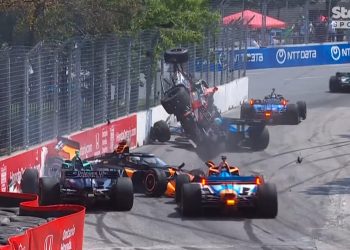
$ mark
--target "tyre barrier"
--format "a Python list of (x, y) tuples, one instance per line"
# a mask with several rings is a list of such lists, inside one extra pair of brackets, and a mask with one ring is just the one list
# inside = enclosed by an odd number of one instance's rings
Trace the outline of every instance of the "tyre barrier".
[(66, 249), (75, 249), (79, 250), (83, 248), (83, 234), (85, 215), (85, 207), (77, 205), (67, 205), (39, 206), (37, 195), (29, 194), (0, 192), (0, 250), (43, 250)]

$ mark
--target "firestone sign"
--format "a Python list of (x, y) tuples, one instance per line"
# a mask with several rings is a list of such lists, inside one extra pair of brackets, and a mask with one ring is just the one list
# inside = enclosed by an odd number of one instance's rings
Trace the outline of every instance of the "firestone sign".
[(342, 7), (338, 6), (336, 6), (332, 8), (332, 18), (334, 22), (333, 24), (336, 29), (350, 29), (350, 9), (343, 6)]

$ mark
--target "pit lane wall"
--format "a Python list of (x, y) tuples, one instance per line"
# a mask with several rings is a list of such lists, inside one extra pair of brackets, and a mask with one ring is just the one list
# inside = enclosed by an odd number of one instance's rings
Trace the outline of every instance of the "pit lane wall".
[[(246, 69), (255, 69), (278, 68), (287, 67), (306, 66), (350, 63), (350, 42), (340, 42), (338, 43), (310, 44), (304, 45), (287, 45), (275, 47), (259, 48), (247, 48), (247, 60)], [(235, 69), (244, 68), (243, 63), (245, 55), (245, 51), (236, 50), (224, 51), (220, 49), (216, 49), (216, 54), (217, 62), (210, 62), (210, 71), (220, 71), (224, 68), (230, 68)], [(196, 71), (201, 71), (202, 67), (207, 68), (209, 63), (205, 60), (197, 59), (196, 64)]]
[[(0, 192), (0, 205), (3, 207), (20, 207), (18, 217), (23, 216), (30, 216), (42, 218), (49, 218), (56, 217), (53, 220), (34, 228), (29, 229), (23, 232), (9, 238), (8, 245), (0, 246), (0, 250), (40, 250), (69, 249), (83, 250), (83, 235), (85, 215), (85, 208), (81, 206), (77, 205), (38, 206), (38, 199), (37, 195), (14, 193), (10, 193)], [(0, 233), (7, 237), (6, 234), (12, 232), (6, 232), (6, 226), (0, 226)]]
[[(222, 113), (223, 113), (239, 106), (244, 101), (248, 100), (248, 84), (249, 82), (247, 77), (242, 77), (244, 78), (237, 79), (224, 85), (218, 86), (218, 91), (214, 94), (214, 98), (215, 104)], [(156, 122), (160, 120), (164, 120), (171, 119), (170, 123), (176, 123), (176, 117), (168, 115), (161, 105), (159, 105), (148, 110), (137, 113), (137, 142), (139, 146), (147, 143), (150, 130), (151, 126)]]

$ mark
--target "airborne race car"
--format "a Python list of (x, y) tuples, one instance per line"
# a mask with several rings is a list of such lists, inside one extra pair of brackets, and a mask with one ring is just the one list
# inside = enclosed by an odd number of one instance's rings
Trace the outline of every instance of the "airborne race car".
[(175, 197), (175, 193), (177, 192), (176, 185), (178, 176), (183, 175), (190, 181), (198, 181), (205, 173), (200, 169), (194, 169), (189, 171), (183, 170), (184, 163), (177, 167), (169, 165), (159, 158), (152, 154), (137, 152), (129, 152), (129, 147), (125, 141), (121, 141), (115, 151), (103, 155), (99, 157), (89, 159), (95, 162), (96, 166), (103, 167), (110, 167), (118, 169), (121, 175), (131, 178), (135, 192), (145, 193), (147, 196), (158, 197), (164, 195), (171, 197)]
[(41, 205), (49, 205), (58, 204), (66, 202), (81, 203), (85, 205), (89, 205), (99, 200), (110, 200), (112, 208), (118, 211), (127, 211), (132, 209), (134, 197), (132, 183), (130, 179), (121, 175), (117, 168), (99, 166), (95, 166), (90, 162), (81, 160), (78, 153), (72, 160), (65, 160), (60, 169), (59, 175), (40, 177), (37, 169), (26, 169), (22, 177), (21, 184), (22, 193), (38, 193), (39, 197), (39, 201)]
[(222, 166), (216, 166), (213, 162), (209, 161), (206, 163), (209, 168), (208, 175), (198, 183), (189, 183), (183, 182), (181, 186), (181, 198), (178, 204), (180, 211), (183, 216), (199, 216), (204, 208), (215, 208), (219, 212), (235, 212), (239, 210), (246, 211), (246, 210), (253, 211), (256, 215), (267, 218), (276, 218), (278, 211), (278, 204), (277, 193), (275, 184), (265, 182), (263, 176), (241, 176), (237, 167), (226, 164)]
[(241, 113), (240, 115), (242, 119), (260, 119), (265, 120), (270, 123), (277, 124), (289, 124), (296, 125), (300, 123), (301, 119), (305, 120), (307, 112), (306, 107), (306, 103), (303, 101), (299, 101), (295, 104), (291, 104), (281, 95), (275, 93), (275, 89), (273, 89), (270, 95), (266, 95), (264, 99), (252, 99), (247, 103), (243, 103), (241, 107)]
[(350, 73), (346, 72), (336, 72), (335, 76), (331, 76), (329, 82), (329, 88), (330, 92), (340, 92), (345, 90), (346, 89), (350, 90)]
[[(269, 134), (264, 121), (258, 120), (248, 120), (222, 117), (214, 103), (214, 95), (218, 88), (216, 87), (209, 87), (207, 83), (202, 80), (196, 81), (184, 71), (183, 66), (188, 60), (188, 51), (185, 49), (173, 49), (165, 52), (164, 57), (165, 61), (172, 69), (169, 79), (164, 78), (162, 82), (162, 91), (163, 95), (161, 103), (166, 112), (171, 115), (175, 115), (177, 120), (181, 125), (186, 135), (195, 146), (210, 145), (215, 145), (219, 142), (223, 141), (231, 148), (234, 146), (245, 146), (250, 147), (256, 150), (262, 150), (266, 148), (269, 142)], [(151, 139), (162, 142), (170, 140), (170, 131), (169, 127), (165, 121), (157, 121), (152, 128), (150, 135)]]

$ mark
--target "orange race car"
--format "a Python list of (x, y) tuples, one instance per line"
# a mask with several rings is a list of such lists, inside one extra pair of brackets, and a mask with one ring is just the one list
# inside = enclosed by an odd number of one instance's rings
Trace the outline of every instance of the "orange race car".
[(205, 174), (203, 170), (199, 169), (194, 169), (189, 171), (183, 170), (185, 164), (183, 163), (179, 166), (171, 166), (159, 158), (152, 154), (137, 152), (130, 152), (129, 147), (125, 141), (122, 141), (114, 151), (103, 155), (97, 158), (87, 159), (88, 160), (93, 160), (95, 164), (101, 165), (101, 166), (114, 169), (121, 175), (130, 177), (132, 179), (134, 187), (134, 191), (144, 193), (149, 196), (158, 197), (164, 194), (170, 197), (176, 197), (176, 184), (179, 177), (186, 180), (188, 182), (198, 182)]

